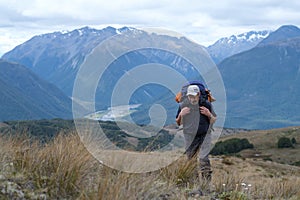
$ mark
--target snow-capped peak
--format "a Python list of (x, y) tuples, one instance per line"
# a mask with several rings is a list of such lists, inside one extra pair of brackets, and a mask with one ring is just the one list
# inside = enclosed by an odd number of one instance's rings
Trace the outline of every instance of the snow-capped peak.
[(252, 31), (236, 35), (232, 35), (229, 37), (225, 37), (220, 39), (214, 43), (214, 44), (207, 47), (208, 49), (209, 54), (212, 56), (213, 60), (217, 63), (230, 56), (240, 52), (248, 50), (254, 47), (265, 38), (268, 37), (271, 32), (272, 31), (266, 30), (264, 31)]
[(244, 33), (237, 35), (231, 35), (230, 37), (226, 37), (222, 38), (215, 43), (217, 43), (230, 44), (234, 44), (239, 43), (244, 41), (247, 42), (254, 42), (258, 40), (261, 40), (265, 38), (269, 35), (271, 31), (267, 30), (263, 31), (252, 31)]
[(129, 31), (130, 32), (136, 34), (141, 33), (141, 30), (131, 27), (125, 27), (127, 26), (120, 28), (115, 31), (119, 34), (121, 34)]

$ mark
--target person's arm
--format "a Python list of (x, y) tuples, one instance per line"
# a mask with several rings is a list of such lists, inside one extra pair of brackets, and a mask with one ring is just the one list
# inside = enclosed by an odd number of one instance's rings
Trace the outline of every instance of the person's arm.
[(181, 124), (181, 110), (180, 106), (179, 106), (176, 117), (176, 122), (179, 127)]
[(210, 124), (214, 124), (216, 122), (217, 118), (217, 117), (212, 114), (211, 113), (209, 120), (210, 118)]
[(178, 125), (181, 125), (182, 119), (183, 116), (189, 113), (190, 113), (190, 108), (186, 107), (185, 107), (182, 109), (179, 107), (176, 118), (176, 121)]
[(217, 116), (215, 112), (212, 103), (211, 106), (211, 112), (212, 116), (211, 114), (210, 124), (212, 124), (216, 122), (217, 118)]
[(211, 124), (215, 123), (216, 119), (216, 116), (213, 115), (211, 111), (210, 113), (210, 110), (204, 106), (201, 106), (200, 109), (200, 113), (208, 117), (210, 121), (210, 125)]

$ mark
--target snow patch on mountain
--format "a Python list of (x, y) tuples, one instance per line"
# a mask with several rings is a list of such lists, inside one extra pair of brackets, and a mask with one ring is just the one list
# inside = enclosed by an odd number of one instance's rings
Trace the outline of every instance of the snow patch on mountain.
[(226, 58), (238, 53), (248, 50), (254, 47), (271, 33), (271, 31), (267, 30), (263, 30), (265, 31), (252, 31), (244, 33), (237, 35), (231, 35), (230, 37), (226, 37), (222, 38), (217, 41), (212, 45), (208, 46), (207, 49), (212, 58), (217, 64)]
[(270, 31), (264, 30), (266, 31), (252, 31), (244, 33), (237, 35), (233, 35), (229, 37), (225, 37), (220, 39), (215, 43), (211, 46), (218, 44), (237, 44), (243, 42), (254, 42), (258, 40), (261, 40), (265, 38), (269, 35), (271, 31)]

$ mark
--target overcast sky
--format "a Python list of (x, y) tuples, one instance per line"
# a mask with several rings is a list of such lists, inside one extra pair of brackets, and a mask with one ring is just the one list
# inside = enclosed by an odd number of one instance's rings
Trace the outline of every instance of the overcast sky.
[(215, 0), (213, 1), (201, 0), (128, 0), (124, 1), (120, 0), (10, 0), (0, 0), (0, 56), (18, 45), (26, 41), (35, 35), (57, 31), (65, 30), (70, 31), (84, 26), (88, 26), (99, 29), (110, 25), (118, 28), (124, 26), (129, 26), (138, 28), (151, 27), (159, 27), (177, 32), (202, 45), (207, 46), (213, 43), (220, 38), (242, 33), (252, 30), (274, 30), (278, 28), (282, 25), (291, 24), (295, 25), (299, 27), (300, 23), (300, 0), (291, 0), (284, 2), (284, 0)]

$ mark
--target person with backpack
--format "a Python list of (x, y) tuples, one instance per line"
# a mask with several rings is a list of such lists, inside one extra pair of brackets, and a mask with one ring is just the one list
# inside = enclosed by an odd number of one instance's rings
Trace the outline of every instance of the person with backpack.
[[(189, 160), (190, 160), (199, 152), (199, 162), (200, 170), (202, 178), (209, 183), (211, 180), (211, 176), (212, 172), (210, 162), (208, 155), (210, 148), (211, 137), (210, 133), (212, 128), (212, 126), (216, 119), (216, 116), (213, 110), (212, 105), (207, 99), (202, 97), (205, 96), (204, 89), (203, 85), (189, 84), (186, 90), (186, 94), (181, 94), (187, 98), (181, 99), (180, 105), (178, 109), (176, 117), (176, 121), (178, 125), (183, 125), (183, 130), (185, 141), (185, 152)], [(199, 151), (202, 146), (204, 141), (207, 146), (208, 152), (204, 153), (200, 153)]]

